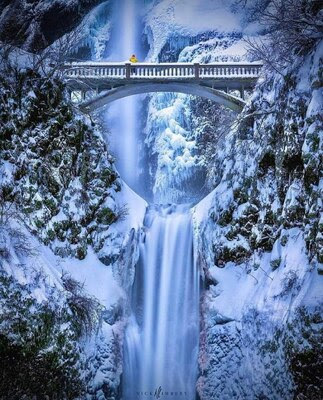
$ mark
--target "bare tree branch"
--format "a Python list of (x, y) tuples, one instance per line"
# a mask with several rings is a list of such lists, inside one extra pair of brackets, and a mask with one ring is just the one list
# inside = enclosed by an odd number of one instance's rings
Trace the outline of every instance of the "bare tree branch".
[(265, 0), (262, 2), (257, 2), (252, 11), (262, 29), (264, 34), (263, 38), (253, 38), (251, 37), (244, 39), (248, 45), (250, 58), (262, 59), (268, 68), (282, 74), (283, 69), (294, 60), (295, 56), (305, 54), (313, 48), (318, 41), (322, 39), (323, 35), (322, 8), (317, 0), (271, 0), (268, 5)]

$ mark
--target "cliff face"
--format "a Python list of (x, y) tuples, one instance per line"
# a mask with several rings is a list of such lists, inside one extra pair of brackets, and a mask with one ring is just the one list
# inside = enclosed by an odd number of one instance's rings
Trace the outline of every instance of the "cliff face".
[[(185, 202), (195, 203), (203, 198), (213, 186), (212, 179), (208, 179), (208, 161), (213, 155), (213, 150), (207, 150), (207, 142), (217, 141), (223, 133), (223, 126), (228, 125), (235, 120), (235, 114), (223, 107), (205, 99), (176, 93), (158, 93), (149, 96), (147, 113), (146, 136), (145, 142), (150, 163), (155, 201), (160, 202), (170, 201), (178, 203)], [(155, 5), (145, 16), (145, 30), (150, 45), (149, 60), (164, 62), (195, 62), (206, 63), (224, 61), (237, 61), (245, 59), (246, 50), (242, 41), (247, 24), (242, 21), (243, 17), (232, 10), (233, 2), (186, 2), (184, 13), (181, 2), (174, 0), (167, 0)]]
[(22, 48), (28, 51), (36, 52), (41, 50), (48, 46), (68, 32), (74, 29), (81, 21), (84, 16), (94, 7), (103, 2), (103, 0), (80, 0), (76, 1), (72, 0), (57, 0), (53, 1), (45, 0), (38, 1), (16, 0), (12, 1), (2, 1), (0, 5), (0, 40)]
[[(4, 380), (8, 379), (12, 384), (0, 387), (0, 396), (7, 398), (35, 394), (73, 398), (86, 393), (96, 399), (97, 393), (117, 399), (122, 369), (121, 340), (127, 303), (127, 293), (133, 281), (134, 268), (138, 255), (137, 242), (146, 204), (119, 179), (112, 157), (96, 124), (77, 112), (65, 97), (64, 86), (57, 76), (30, 62), (35, 59), (26, 53), (16, 50), (8, 54), (1, 52), (0, 86), (2, 105), (1, 111), (0, 174), (0, 299), (3, 312), (0, 320), (1, 370), (7, 371)], [(19, 375), (26, 384), (15, 391), (14, 369), (19, 369)], [(52, 386), (42, 387), (41, 368), (47, 368), (46, 379), (54, 381)], [(136, 214), (129, 215), (127, 207), (135, 208)], [(21, 323), (15, 322), (15, 312), (22, 318)], [(18, 362), (9, 365), (12, 354)], [(31, 371), (23, 366), (30, 366), (36, 363)], [(37, 339), (38, 328), (43, 332)]]
[(200, 360), (201, 375), (197, 384), (201, 399), (264, 398), (279, 399), (286, 398), (320, 398), (322, 385), (317, 366), (321, 363), (319, 350), (322, 331), (322, 305), (319, 294), (319, 287), (322, 283), (322, 223), (320, 219), (322, 208), (320, 193), (320, 160), (322, 148), (322, 121), (320, 116), (322, 104), (322, 84), (320, 76), (320, 55), (323, 48), (321, 44), (307, 56), (297, 59), (282, 75), (274, 74), (261, 80), (243, 113), (239, 116), (237, 126), (226, 138), (216, 152), (219, 167), (216, 174), (217, 187), (194, 210), (196, 229), (196, 243), (201, 267), (205, 277), (205, 289), (201, 303), (202, 321)]
[[(25, 224), (58, 254), (63, 257), (72, 256), (82, 259), (86, 256), (88, 245), (94, 245), (97, 251), (102, 250), (104, 239), (102, 231), (118, 220), (126, 211), (116, 206), (115, 197), (121, 189), (121, 183), (113, 164), (113, 160), (98, 130), (92, 127), (88, 120), (75, 112), (64, 96), (64, 87), (56, 77), (41, 75), (41, 71), (27, 66), (20, 68), (18, 64), (4, 61), (1, 77), (1, 88), (5, 106), (1, 110), (2, 125), (1, 130), (3, 139), (0, 147), (3, 173), (5, 178), (5, 200), (14, 202), (25, 216)], [(100, 224), (102, 229), (94, 229), (93, 224)]]

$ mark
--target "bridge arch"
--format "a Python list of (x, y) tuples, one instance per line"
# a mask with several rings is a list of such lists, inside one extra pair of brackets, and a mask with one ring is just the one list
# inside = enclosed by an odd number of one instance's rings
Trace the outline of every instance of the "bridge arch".
[(85, 112), (92, 112), (96, 109), (104, 106), (116, 100), (135, 95), (156, 92), (174, 92), (198, 96), (209, 99), (215, 102), (231, 109), (236, 112), (240, 112), (243, 108), (245, 104), (244, 100), (229, 94), (221, 90), (211, 88), (200, 84), (185, 82), (169, 82), (165, 83), (155, 82), (143, 83), (139, 82), (135, 84), (122, 85), (111, 89), (105, 90), (90, 99), (86, 100), (79, 104), (80, 109)]
[[(154, 92), (177, 92), (204, 97), (223, 105), (237, 112), (241, 111), (245, 104), (244, 99), (244, 90), (253, 88), (259, 76), (263, 62), (234, 62), (230, 63), (224, 62), (218, 62), (209, 64), (189, 63), (142, 63), (130, 64), (129, 62), (123, 63), (97, 62), (75, 62), (63, 66), (63, 75), (70, 91), (80, 91), (82, 100), (79, 106), (81, 110), (90, 112), (111, 102), (131, 95)], [(90, 90), (96, 94), (91, 99), (86, 99), (84, 94)], [(229, 94), (230, 90), (240, 90), (241, 98)]]

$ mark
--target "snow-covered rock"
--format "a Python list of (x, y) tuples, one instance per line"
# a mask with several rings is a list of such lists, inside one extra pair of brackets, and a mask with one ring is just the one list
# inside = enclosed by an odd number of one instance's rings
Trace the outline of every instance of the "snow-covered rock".
[(316, 365), (321, 357), (317, 353), (320, 339), (322, 302), (318, 287), (322, 287), (322, 246), (319, 223), (322, 206), (319, 194), (321, 187), (318, 174), (318, 155), (321, 151), (322, 127), (319, 115), (323, 108), (316, 100), (323, 90), (315, 88), (319, 73), (318, 57), (322, 43), (305, 58), (298, 58), (284, 76), (275, 75), (259, 83), (248, 105), (239, 118), (236, 127), (218, 149), (217, 155), (222, 166), (214, 171), (219, 185), (193, 209), (197, 255), (205, 284), (201, 307), (202, 311), (202, 327), (200, 339), (200, 377), (198, 381), (198, 392), (201, 399), (264, 398), (276, 399), (303, 398), (320, 398), (321, 378), (317, 375)]
[(67, 33), (76, 28), (81, 21), (88, 12), (100, 3), (104, 3), (104, 0), (57, 0), (53, 1), (43, 0), (37, 2), (24, 0), (16, 0), (14, 1), (3, 1), (0, 5), (0, 41), (6, 42), (23, 48), (28, 51), (36, 52), (42, 50)]
[[(151, 173), (154, 184), (153, 190), (156, 202), (195, 202), (207, 195), (207, 186), (204, 179), (208, 174), (206, 159), (212, 157), (212, 150), (205, 149), (206, 143), (217, 140), (223, 135), (222, 126), (235, 118), (234, 113), (210, 101), (182, 94), (159, 93), (150, 96), (147, 119), (145, 144), (150, 155)], [(147, 57), (148, 61), (177, 62), (195, 62), (208, 63), (218, 61), (238, 61), (246, 58), (246, 46), (242, 39), (246, 25), (243, 21), (243, 16), (234, 11), (232, 2), (187, 1), (183, 3), (175, 0), (166, 0), (148, 8), (145, 17), (145, 30), (151, 47)]]

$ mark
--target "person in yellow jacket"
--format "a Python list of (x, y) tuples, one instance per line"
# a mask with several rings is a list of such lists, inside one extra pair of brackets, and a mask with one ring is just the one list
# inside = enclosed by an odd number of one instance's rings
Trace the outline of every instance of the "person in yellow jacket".
[(129, 61), (132, 63), (137, 63), (138, 61), (138, 60), (135, 55), (134, 53), (130, 58)]

